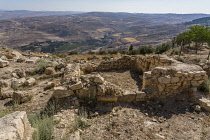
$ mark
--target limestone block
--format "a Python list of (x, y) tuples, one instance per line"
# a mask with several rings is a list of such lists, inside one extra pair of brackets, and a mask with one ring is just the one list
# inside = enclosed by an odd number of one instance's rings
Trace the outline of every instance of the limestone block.
[(197, 87), (201, 84), (196, 81), (191, 81), (191, 85), (195, 87)]
[(151, 78), (152, 76), (151, 71), (147, 71), (149, 72), (144, 72), (144, 75), (142, 75), (146, 78)]
[(14, 91), (13, 94), (12, 99), (16, 102), (20, 103), (24, 103), (30, 101), (32, 97), (32, 94), (25, 91)]
[(188, 73), (189, 77), (193, 77), (194, 76), (194, 72), (190, 72)]
[(97, 95), (105, 95), (106, 89), (105, 84), (101, 84), (97, 85)]
[(88, 88), (81, 88), (83, 89), (76, 90), (76, 93), (77, 97), (81, 98), (85, 98), (90, 96)]
[(161, 92), (165, 90), (165, 85), (158, 85), (158, 90)]
[(83, 85), (81, 81), (80, 81), (77, 83), (69, 86), (70, 89), (74, 90), (78, 90), (84, 87), (83, 86)]
[(178, 77), (172, 77), (171, 79), (171, 83), (178, 83), (180, 80), (180, 78)]
[(26, 58), (25, 63), (31, 64), (35, 64), (37, 62), (35, 60), (27, 59)]
[(117, 102), (118, 98), (115, 96), (98, 96), (97, 99), (97, 101), (104, 102)]
[(199, 80), (203, 78), (202, 76), (198, 76), (200, 77), (196, 76), (192, 79), (195, 80)]
[(75, 93), (71, 90), (67, 90), (67, 88), (62, 86), (58, 86), (60, 87), (54, 87), (54, 92), (52, 96), (55, 98), (59, 99), (60, 98), (64, 98), (70, 96), (71, 96)]
[(201, 107), (210, 112), (210, 100), (209, 100), (205, 98), (200, 98), (202, 99), (198, 99), (198, 105), (199, 103)]
[(127, 91), (124, 91), (122, 95), (118, 97), (118, 101), (123, 102), (130, 102), (134, 101), (136, 97), (136, 93), (131, 91), (125, 90)]
[(25, 85), (29, 86), (33, 86), (35, 84), (36, 80), (32, 77), (30, 78), (27, 80), (26, 79)]
[(93, 76), (93, 80), (96, 84), (97, 83), (103, 84), (104, 83), (104, 79), (105, 78), (101, 77), (102, 76), (98, 74)]
[(21, 69), (15, 69), (14, 71), (19, 78), (21, 78), (26, 77), (25, 70)]
[(167, 76), (163, 77), (159, 77), (158, 80), (160, 83), (166, 84), (171, 83), (171, 77), (170, 76)]
[(9, 98), (11, 98), (13, 96), (13, 92), (15, 92), (11, 89), (7, 90), (2, 90), (4, 89), (0, 88), (0, 98), (4, 99)]
[(13, 113), (12, 113), (1, 118), (0, 119), (0, 140), (28, 140), (32, 139), (33, 128), (31, 126), (28, 120), (27, 115), (25, 111), (17, 111)]
[(5, 68), (3, 67), (9, 66), (9, 61), (7, 61), (0, 59), (0, 68)]
[(182, 72), (179, 72), (175, 73), (175, 76), (178, 77), (182, 77), (183, 75), (183, 73)]
[(136, 94), (135, 102), (136, 101), (145, 101), (146, 97), (146, 93), (141, 91), (137, 91)]

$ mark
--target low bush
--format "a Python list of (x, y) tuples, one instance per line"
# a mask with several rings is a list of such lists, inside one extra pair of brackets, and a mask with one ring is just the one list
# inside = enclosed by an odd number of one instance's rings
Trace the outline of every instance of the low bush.
[(143, 46), (139, 48), (139, 54), (150, 54), (154, 52), (154, 49), (150, 46)]
[(169, 48), (170, 50), (172, 46), (170, 45), (172, 44), (164, 43), (161, 45), (156, 47), (155, 52), (157, 54), (161, 54), (169, 50)]
[(39, 61), (38, 59), (37, 65), (34, 71), (35, 74), (40, 74), (44, 73), (45, 69), (50, 66), (49, 62), (48, 62), (44, 59), (40, 59)]
[(38, 114), (33, 114), (29, 115), (28, 119), (32, 126), (35, 130), (33, 134), (33, 140), (50, 140), (52, 139), (53, 127), (54, 125), (53, 118), (52, 116), (56, 114), (59, 108), (58, 107), (54, 102), (50, 102), (47, 107), (44, 111)]
[(209, 79), (203, 83), (199, 89), (200, 91), (205, 92), (209, 92), (210, 90), (210, 80)]
[(179, 56), (178, 55), (177, 60), (181, 62), (185, 62), (184, 58)]

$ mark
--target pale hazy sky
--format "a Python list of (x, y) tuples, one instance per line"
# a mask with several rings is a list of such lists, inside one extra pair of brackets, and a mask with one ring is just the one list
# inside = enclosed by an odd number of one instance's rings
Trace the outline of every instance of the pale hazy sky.
[(120, 12), (143, 13), (206, 13), (210, 14), (210, 0), (0, 0), (0, 9), (7, 10), (20, 10), (51, 11), (99, 11), (116, 12)]

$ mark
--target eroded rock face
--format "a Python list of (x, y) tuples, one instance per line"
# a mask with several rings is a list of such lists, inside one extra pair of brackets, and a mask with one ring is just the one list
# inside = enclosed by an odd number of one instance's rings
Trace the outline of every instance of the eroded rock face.
[(0, 119), (0, 140), (31, 140), (32, 138), (32, 134), (33, 130), (28, 120), (26, 112), (22, 111), (17, 111), (13, 113), (12, 113), (1, 118)]
[(7, 61), (0, 59), (0, 68), (3, 68), (9, 66), (9, 61)]
[(13, 96), (12, 97), (14, 101), (18, 103), (22, 103), (30, 101), (32, 97), (32, 94), (25, 91), (14, 91)]
[(55, 71), (53, 67), (48, 67), (47, 69), (46, 67), (45, 74), (48, 75), (55, 74)]

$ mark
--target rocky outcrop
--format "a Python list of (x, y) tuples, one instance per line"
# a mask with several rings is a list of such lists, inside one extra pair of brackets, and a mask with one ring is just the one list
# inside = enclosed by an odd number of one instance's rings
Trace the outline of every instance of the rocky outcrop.
[(32, 134), (33, 130), (27, 118), (27, 116), (26, 112), (22, 111), (23, 112), (18, 111), (13, 113), (12, 113), (1, 118), (0, 119), (0, 140), (31, 140), (32, 138)]
[(0, 68), (3, 68), (9, 66), (9, 61), (7, 61), (0, 59)]
[(32, 94), (27, 92), (28, 91), (14, 91), (13, 96), (12, 95), (13, 101), (14, 101), (18, 103), (23, 103), (31, 100), (32, 96)]

